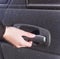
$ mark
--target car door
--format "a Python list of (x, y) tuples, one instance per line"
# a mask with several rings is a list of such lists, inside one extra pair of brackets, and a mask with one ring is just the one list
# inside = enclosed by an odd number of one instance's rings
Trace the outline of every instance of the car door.
[(0, 11), (1, 16), (0, 19), (4, 20), (3, 21), (3, 24), (9, 26), (13, 26), (15, 24), (28, 24), (38, 26), (46, 29), (50, 31), (51, 35), (51, 43), (50, 47), (42, 48), (39, 46), (40, 47), (30, 48), (32, 49), (28, 48), (22, 48), (18, 49), (14, 47), (10, 44), (5, 41), (2, 41), (1, 44), (2, 51), (3, 59), (34, 59), (32, 58), (37, 59), (60, 59), (60, 1), (58, 0), (52, 0), (54, 1), (50, 0), (45, 0), (47, 1), (43, 0), (10, 0), (10, 1), (8, 0), (10, 2), (6, 4), (5, 4), (7, 0), (3, 3), (1, 2), (4, 7), (1, 6)]

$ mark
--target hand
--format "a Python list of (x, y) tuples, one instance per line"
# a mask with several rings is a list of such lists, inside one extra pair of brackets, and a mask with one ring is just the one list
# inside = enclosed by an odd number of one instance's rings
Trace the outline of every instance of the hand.
[(23, 47), (31, 47), (32, 45), (32, 41), (27, 42), (27, 41), (24, 40), (22, 36), (25, 36), (31, 38), (35, 37), (35, 35), (33, 34), (22, 30), (14, 27), (6, 27), (6, 30), (3, 36), (4, 39), (10, 43), (18, 48)]

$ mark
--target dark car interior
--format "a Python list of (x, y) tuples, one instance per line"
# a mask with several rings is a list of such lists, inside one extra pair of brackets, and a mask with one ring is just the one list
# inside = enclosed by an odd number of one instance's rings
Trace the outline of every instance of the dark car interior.
[[(5, 41), (2, 41), (0, 42), (1, 46), (1, 52), (2, 50), (0, 57), (0, 59), (60, 59), (60, 0), (0, 0), (0, 20), (3, 20), (3, 24), (7, 26), (14, 26), (16, 24), (26, 24), (36, 26), (41, 27), (48, 30), (50, 32), (51, 36), (51, 43), (49, 47), (42, 47), (38, 46), (30, 48), (22, 48), (18, 49), (13, 46), (9, 43)], [(38, 31), (35, 32), (38, 33)]]

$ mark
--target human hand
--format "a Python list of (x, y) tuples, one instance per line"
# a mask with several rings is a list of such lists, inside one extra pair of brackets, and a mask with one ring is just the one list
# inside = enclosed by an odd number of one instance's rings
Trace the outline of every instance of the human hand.
[(32, 41), (27, 42), (27, 41), (24, 40), (22, 36), (25, 36), (31, 38), (35, 37), (35, 34), (30, 33), (17, 28), (13, 27), (6, 27), (6, 30), (3, 36), (4, 39), (13, 45), (18, 48), (23, 47), (31, 47), (32, 45)]

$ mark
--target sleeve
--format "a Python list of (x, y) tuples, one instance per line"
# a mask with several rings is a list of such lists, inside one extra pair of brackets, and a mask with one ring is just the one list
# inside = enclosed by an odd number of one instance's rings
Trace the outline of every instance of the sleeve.
[(1, 20), (0, 23), (0, 38), (3, 38), (3, 34), (5, 33), (6, 26), (4, 25), (3, 24)]

